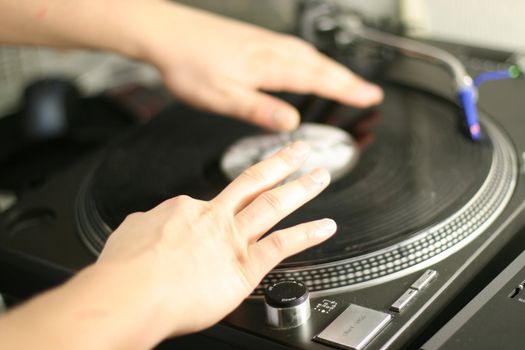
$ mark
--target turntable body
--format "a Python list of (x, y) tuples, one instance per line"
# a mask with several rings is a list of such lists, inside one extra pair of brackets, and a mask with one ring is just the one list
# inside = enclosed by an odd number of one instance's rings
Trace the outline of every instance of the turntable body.
[[(525, 221), (525, 194), (523, 158), (525, 151), (525, 124), (523, 120), (525, 80), (496, 83), (481, 90), (480, 102), (485, 140), (479, 143), (470, 142), (461, 127), (458, 108), (452, 103), (441, 70), (403, 57), (389, 63), (380, 80), (385, 87), (387, 99), (377, 110), (361, 112), (312, 97), (288, 96), (300, 108), (305, 121), (335, 126), (349, 132), (361, 149), (357, 165), (334, 183), (325, 193), (283, 222), (283, 226), (324, 216), (334, 217), (339, 223), (339, 232), (330, 242), (286, 260), (268, 275), (250, 297), (221, 323), (199, 335), (167, 342), (160, 347), (214, 343), (214, 348), (289, 349), (330, 349), (340, 347), (330, 331), (346, 333), (333, 322), (351, 306), (352, 315), (363, 315), (358, 324), (371, 319), (371, 325), (361, 327), (364, 341), (347, 347), (374, 349), (415, 348), (475, 292), (483, 280), (480, 276), (504, 256), (516, 253), (522, 243), (517, 233)], [(125, 130), (119, 140), (86, 154), (77, 161), (52, 173), (45, 182), (23, 194), (15, 206), (0, 215), (0, 290), (21, 299), (62, 281), (79, 269), (93, 262), (110, 233), (128, 213), (149, 208), (163, 199), (182, 193), (205, 199), (217, 193), (229, 181), (219, 167), (221, 155), (239, 138), (263, 132), (257, 128), (198, 112), (175, 103), (148, 125)], [(268, 327), (262, 295), (265, 287), (283, 280), (298, 280), (310, 288), (310, 317), (300, 326), (284, 329)], [(470, 55), (486, 60), (485, 52), (471, 51)], [(175, 135), (169, 138), (165, 130), (175, 130)], [(147, 172), (156, 174), (156, 181), (148, 178)]]

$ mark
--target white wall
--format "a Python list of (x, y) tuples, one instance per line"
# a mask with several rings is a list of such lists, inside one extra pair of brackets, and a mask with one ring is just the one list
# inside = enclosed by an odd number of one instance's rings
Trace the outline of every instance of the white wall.
[(463, 43), (469, 43), (477, 46), (506, 49), (513, 51), (525, 51), (525, 0), (401, 0), (401, 16), (413, 34), (417, 36), (441, 39)]

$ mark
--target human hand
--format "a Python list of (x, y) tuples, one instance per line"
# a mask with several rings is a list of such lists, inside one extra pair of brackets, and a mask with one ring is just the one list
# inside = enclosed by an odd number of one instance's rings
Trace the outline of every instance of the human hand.
[(279, 34), (248, 24), (208, 13), (164, 0), (86, 0), (71, 2), (59, 0), (4, 0), (0, 14), (0, 43), (19, 43), (65, 47), (82, 47), (101, 50), (109, 50), (152, 63), (159, 69), (167, 86), (181, 99), (197, 107), (248, 121), (272, 129), (286, 131), (294, 129), (299, 124), (299, 115), (296, 109), (287, 103), (260, 91), (286, 91), (300, 93), (312, 93), (346, 104), (364, 107), (377, 103), (382, 99), (382, 92), (377, 86), (367, 83), (344, 67), (318, 52), (310, 45), (295, 37)]
[(299, 124), (299, 113), (293, 106), (261, 91), (286, 91), (298, 93), (312, 93), (346, 104), (363, 107), (378, 103), (382, 98), (382, 91), (376, 86), (366, 82), (341, 65), (318, 52), (314, 47), (295, 37), (279, 34), (251, 25), (166, 2), (151, 7), (151, 15), (143, 17), (137, 36), (144, 45), (145, 49), (143, 58), (157, 66), (165, 80), (166, 85), (181, 99), (197, 107), (248, 121), (272, 129), (286, 131), (294, 129)]
[(217, 322), (231, 311), (252, 292), (264, 275), (283, 259), (323, 241), (332, 235), (336, 229), (335, 221), (327, 219), (306, 223), (275, 232), (261, 239), (264, 234), (283, 218), (322, 191), (329, 183), (329, 175), (326, 170), (318, 169), (291, 182), (275, 187), (300, 166), (308, 154), (309, 148), (304, 142), (299, 141), (245, 171), (215, 198), (208, 202), (196, 200), (186, 196), (179, 196), (164, 202), (148, 212), (131, 214), (110, 237), (98, 261), (98, 265), (117, 265), (128, 269), (127, 273), (136, 276), (136, 282), (128, 288), (140, 288), (141, 281), (152, 280), (156, 296), (144, 296), (151, 300), (158, 300), (162, 306), (156, 308), (162, 310), (148, 327), (164, 330), (160, 336), (178, 335), (203, 329)]

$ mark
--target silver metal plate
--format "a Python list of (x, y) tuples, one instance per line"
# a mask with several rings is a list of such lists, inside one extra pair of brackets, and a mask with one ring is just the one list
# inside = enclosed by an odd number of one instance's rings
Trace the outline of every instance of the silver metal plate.
[(414, 289), (419, 291), (420, 290), (424, 288), (437, 276), (437, 272), (434, 270), (430, 270), (430, 269), (425, 271), (423, 275), (416, 281), (412, 284), (410, 288)]
[(314, 340), (336, 346), (344, 349), (361, 350), (388, 324), (392, 317), (391, 315), (386, 313), (353, 304), (349, 304), (351, 305), (319, 334), (314, 339)]
[(410, 288), (390, 306), (390, 310), (394, 311), (399, 313), (403, 311), (407, 306), (416, 296), (418, 292), (417, 290)]

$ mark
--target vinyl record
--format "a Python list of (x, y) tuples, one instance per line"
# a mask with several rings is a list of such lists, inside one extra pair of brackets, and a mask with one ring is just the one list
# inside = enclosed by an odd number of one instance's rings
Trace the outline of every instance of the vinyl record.
[[(386, 100), (374, 110), (360, 111), (318, 99), (302, 98), (298, 100), (305, 119), (312, 122), (338, 127), (353, 136), (360, 149), (360, 157), (353, 169), (333, 183), (318, 197), (282, 221), (277, 227), (285, 227), (306, 221), (326, 217), (335, 218), (339, 227), (337, 234), (325, 243), (288, 259), (280, 266), (301, 266), (339, 260), (381, 249), (405, 240), (412, 235), (451, 216), (469, 201), (484, 182), (491, 165), (493, 148), (489, 140), (477, 143), (470, 141), (461, 128), (461, 110), (448, 101), (420, 91), (393, 85), (384, 85)], [(200, 112), (178, 105), (120, 141), (109, 150), (89, 181), (84, 201), (89, 201), (91, 205), (84, 205), (92, 221), (102, 221), (87, 231), (98, 239), (89, 239), (98, 251), (111, 230), (117, 227), (129, 213), (148, 210), (167, 198), (182, 194), (205, 200), (213, 197), (229, 182), (218, 164), (227, 148), (243, 137), (268, 133), (259, 128), (231, 119)]]

